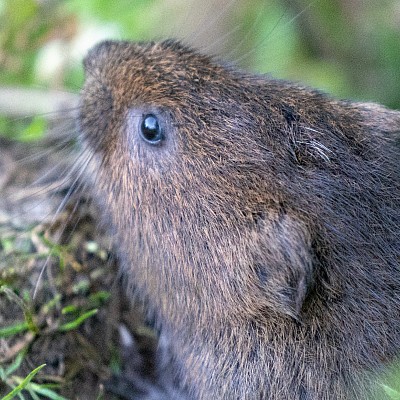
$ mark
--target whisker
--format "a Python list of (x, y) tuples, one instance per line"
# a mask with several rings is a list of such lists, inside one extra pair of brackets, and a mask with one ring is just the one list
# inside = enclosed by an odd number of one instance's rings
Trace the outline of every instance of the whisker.
[[(75, 145), (70, 141), (74, 140), (72, 136), (62, 140), (54, 146), (48, 147), (50, 146), (45, 146), (46, 148), (42, 150), (18, 159), (15, 161), (18, 165), (22, 165), (27, 164), (34, 161), (39, 160), (49, 155), (54, 154), (54, 152), (66, 152), (69, 146), (73, 147)], [(42, 146), (38, 145), (37, 147), (38, 149)]]
[(60, 110), (73, 108), (76, 106), (65, 107), (66, 104), (75, 104), (79, 96), (60, 92), (28, 89), (10, 87), (8, 88), (0, 88), (0, 113), (5, 115), (14, 116), (18, 118), (26, 118), (30, 116), (59, 114)]
[[(262, 12), (259, 12), (256, 19), (252, 22), (251, 27), (247, 30), (246, 34), (241, 37), (240, 41), (236, 44), (235, 49), (232, 49), (227, 55), (226, 53), (226, 58), (229, 60), (233, 58), (234, 58), (235, 53), (241, 49), (243, 44), (247, 43), (246, 42), (250, 37), (252, 33), (256, 31), (258, 26), (261, 19), (264, 15)], [(278, 24), (280, 20), (281, 19), (279, 19)]]
[(189, 42), (195, 43), (204, 33), (211, 29), (211, 27), (216, 26), (219, 21), (226, 16), (229, 10), (234, 7), (238, 0), (230, 0), (227, 4), (223, 6), (221, 10), (217, 14), (213, 14), (213, 18), (209, 19), (206, 23), (199, 27), (200, 24), (204, 23), (204, 18), (198, 22), (198, 26), (193, 30), (194, 33), (188, 37)]
[(34, 291), (33, 289), (32, 299), (35, 299), (39, 288), (40, 283), (42, 279), (43, 274), (46, 269), (49, 262), (52, 256), (52, 250), (54, 249), (51, 249), (48, 256), (47, 256), (46, 260), (41, 269), (39, 275), (35, 284)]
[[(83, 185), (83, 183), (78, 183), (85, 171), (85, 167), (89, 164), (94, 154), (88, 155), (86, 150), (85, 158), (86, 156), (85, 162), (83, 162), (81, 170), (74, 180), (64, 198), (61, 202), (54, 214), (53, 218), (49, 223), (50, 226), (53, 225), (56, 219), (61, 212), (65, 207), (75, 189)], [(53, 250), (56, 245), (54, 245), (50, 250), (49, 255), (46, 260), (42, 268), (37, 280), (33, 294), (33, 298), (35, 298), (38, 289), (44, 272), (47, 267), (53, 252)], [(62, 235), (66, 228), (79, 204), (79, 200), (77, 200), (74, 207), (73, 211), (68, 218), (67, 222), (65, 223), (64, 228), (59, 232), (60, 236)], [(79, 218), (74, 227), (69, 236), (72, 234), (78, 223)]]
[[(237, 32), (242, 28), (243, 24), (239, 24), (234, 27), (234, 28), (230, 30), (207, 46), (202, 47), (202, 51), (203, 51), (208, 54), (212, 54), (213, 53), (212, 48), (217, 48), (221, 45), (227, 42), (227, 38), (228, 40), (233, 34)], [(229, 57), (228, 56), (224, 56), (224, 58), (229, 59)]]
[[(253, 46), (252, 49), (247, 52), (233, 61), (234, 64), (238, 65), (243, 59), (247, 58), (251, 55), (263, 48), (270, 43), (273, 38), (276, 37), (277, 32), (278, 32), (277, 28), (283, 19), (286, 13), (283, 13), (264, 39), (260, 41), (257, 45)], [(292, 24), (296, 20), (311, 8), (317, 0), (311, 0), (303, 9), (287, 22), (283, 24), (280, 28), (280, 32), (284, 32), (284, 29)]]
[[(78, 209), (79, 203), (80, 205), (80, 199), (77, 199), (75, 202), (74, 206), (70, 213), (69, 212), (69, 217), (68, 217), (65, 225), (69, 225), (67, 224), (72, 221), (72, 219), (75, 215)], [(81, 220), (82, 215), (79, 215), (74, 224), (69, 234), (66, 239), (67, 242), (70, 242), (71, 239), (73, 234), (75, 231), (78, 225)], [(85, 185), (82, 185), (81, 188), (84, 189)], [(78, 186), (77, 191), (79, 191), (79, 187)]]
[(268, 43), (269, 38), (270, 38), (281, 22), (285, 15), (284, 12), (278, 19), (266, 36), (265, 39), (260, 42), (256, 45), (251, 48), (251, 49), (241, 56), (240, 56), (236, 58), (232, 61), (235, 65), (241, 64), (239, 63), (244, 59), (246, 59)]

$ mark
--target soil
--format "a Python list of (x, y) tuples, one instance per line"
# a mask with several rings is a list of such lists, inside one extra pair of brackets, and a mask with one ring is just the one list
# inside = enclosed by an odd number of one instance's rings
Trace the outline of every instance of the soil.
[[(156, 333), (146, 325), (140, 307), (126, 297), (126, 291), (118, 270), (118, 263), (113, 254), (107, 234), (95, 225), (96, 211), (90, 200), (70, 193), (74, 183), (68, 174), (74, 159), (71, 143), (66, 144), (67, 150), (53, 151), (59, 145), (60, 137), (50, 135), (40, 144), (24, 144), (0, 139), (0, 329), (27, 321), (27, 326), (18, 333), (0, 336), (0, 368), (6, 369), (15, 364), (19, 354), (22, 360), (21, 365), (2, 381), (0, 375), (0, 396), (5, 395), (18, 380), (40, 365), (47, 364), (32, 380), (44, 387), (50, 384), (54, 391), (68, 399), (150, 399), (162, 384), (157, 382), (159, 366), (155, 365), (157, 340)], [(81, 315), (89, 317), (75, 326)], [(24, 398), (33, 398), (24, 390)], [(61, 208), (65, 198), (70, 198)]]

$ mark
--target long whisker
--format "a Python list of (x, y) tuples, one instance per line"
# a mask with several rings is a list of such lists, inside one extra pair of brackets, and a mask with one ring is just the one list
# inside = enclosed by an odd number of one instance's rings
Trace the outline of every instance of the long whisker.
[[(213, 53), (212, 49), (214, 48), (218, 49), (218, 47), (226, 42), (234, 33), (238, 32), (242, 28), (243, 24), (239, 24), (234, 27), (234, 28), (230, 30), (213, 42), (208, 45), (209, 46), (205, 46), (201, 49), (206, 53)], [(229, 59), (229, 57), (225, 56), (225, 58)]]
[[(83, 184), (77, 184), (81, 178), (85, 171), (85, 167), (90, 163), (92, 156), (93, 158), (93, 153), (88, 156), (86, 154), (86, 160), (82, 164), (82, 168), (75, 178), (66, 194), (55, 212), (53, 217), (49, 224), (53, 225), (57, 217), (60, 213), (65, 207), (75, 189)], [(36, 294), (42, 278), (43, 273), (47, 266), (51, 257), (55, 244), (50, 251), (49, 255), (46, 260), (46, 261), (41, 269), (39, 276), (37, 280), (33, 294), (33, 298), (35, 298)], [(67, 225), (67, 222), (61, 232), (61, 235)], [(75, 206), (75, 208), (77, 207), (78, 201)]]
[(280, 27), (278, 32), (277, 28), (283, 19), (286, 14), (282, 14), (278, 20), (267, 35), (266, 35), (264, 39), (260, 41), (257, 45), (253, 46), (252, 49), (247, 52), (233, 61), (234, 64), (239, 64), (242, 60), (247, 58), (251, 55), (263, 48), (272, 40), (279, 31), (284, 33), (285, 28), (293, 24), (294, 21), (296, 20), (311, 8), (317, 0), (311, 0), (307, 6), (287, 22)]
[[(251, 27), (247, 30), (246, 34), (242, 36), (240, 41), (236, 44), (234, 49), (232, 49), (229, 53), (224, 56), (229, 60), (233, 58), (235, 53), (241, 49), (243, 44), (247, 43), (246, 42), (250, 37), (252, 33), (256, 31), (260, 22), (264, 15), (262, 12), (259, 12), (256, 19), (252, 22)], [(281, 20), (282, 16), (278, 21), (277, 24)], [(276, 25), (272, 28), (275, 29), (277, 25)]]
[[(217, 25), (218, 21), (219, 21), (226, 16), (229, 10), (230, 9), (235, 6), (238, 0), (230, 0), (227, 4), (222, 7), (222, 10), (215, 14), (213, 14), (213, 18), (209, 19), (201, 28), (197, 27), (194, 31), (195, 33), (191, 35), (188, 39), (191, 42), (195, 43), (198, 38), (200, 37), (212, 27)], [(204, 19), (200, 20), (200, 24), (204, 23)]]
[(18, 118), (24, 118), (41, 115), (59, 115), (61, 109), (65, 111), (75, 108), (75, 106), (67, 107), (66, 109), (65, 105), (76, 104), (78, 96), (61, 92), (53, 92), (41, 90), (14, 88), (0, 88), (0, 113)]

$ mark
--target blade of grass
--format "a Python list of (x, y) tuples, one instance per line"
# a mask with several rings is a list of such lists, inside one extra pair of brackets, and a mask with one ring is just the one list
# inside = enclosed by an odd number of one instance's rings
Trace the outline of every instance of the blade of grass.
[(23, 390), (33, 378), (46, 364), (42, 364), (42, 365), (36, 368), (27, 375), (18, 386), (17, 386), (2, 399), (3, 400), (11, 400)]
[(24, 314), (25, 320), (28, 326), (28, 329), (35, 333), (39, 333), (39, 329), (36, 325), (34, 321), (32, 313), (29, 309), (29, 306), (25, 303), (23, 299), (21, 298), (11, 290), (8, 286), (4, 285), (5, 286), (0, 286), (0, 294), (3, 293), (12, 301), (18, 305), (20, 307)]
[(87, 319), (94, 315), (98, 312), (98, 309), (93, 309), (83, 314), (77, 318), (75, 320), (68, 323), (64, 324), (59, 327), (59, 330), (64, 332), (67, 331), (75, 329), (80, 325)]
[(0, 328), (0, 337), (3, 338), (16, 335), (17, 334), (25, 331), (29, 329), (29, 324), (25, 321), (23, 322), (19, 322), (13, 325), (8, 326), (3, 328)]
[(5, 371), (5, 376), (9, 376), (17, 370), (20, 366), (26, 355), (26, 349), (25, 349), (20, 352), (17, 355), (14, 361)]
[(58, 394), (52, 390), (48, 388), (42, 386), (35, 383), (30, 383), (29, 386), (30, 391), (32, 391), (40, 395), (45, 396), (50, 399), (53, 400), (69, 400), (64, 397)]

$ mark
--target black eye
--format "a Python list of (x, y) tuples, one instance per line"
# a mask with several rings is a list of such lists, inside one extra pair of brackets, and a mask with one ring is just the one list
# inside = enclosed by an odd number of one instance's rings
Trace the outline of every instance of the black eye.
[(143, 119), (140, 128), (141, 134), (144, 140), (151, 144), (158, 144), (163, 138), (163, 134), (158, 119), (155, 115), (151, 114), (143, 115)]

